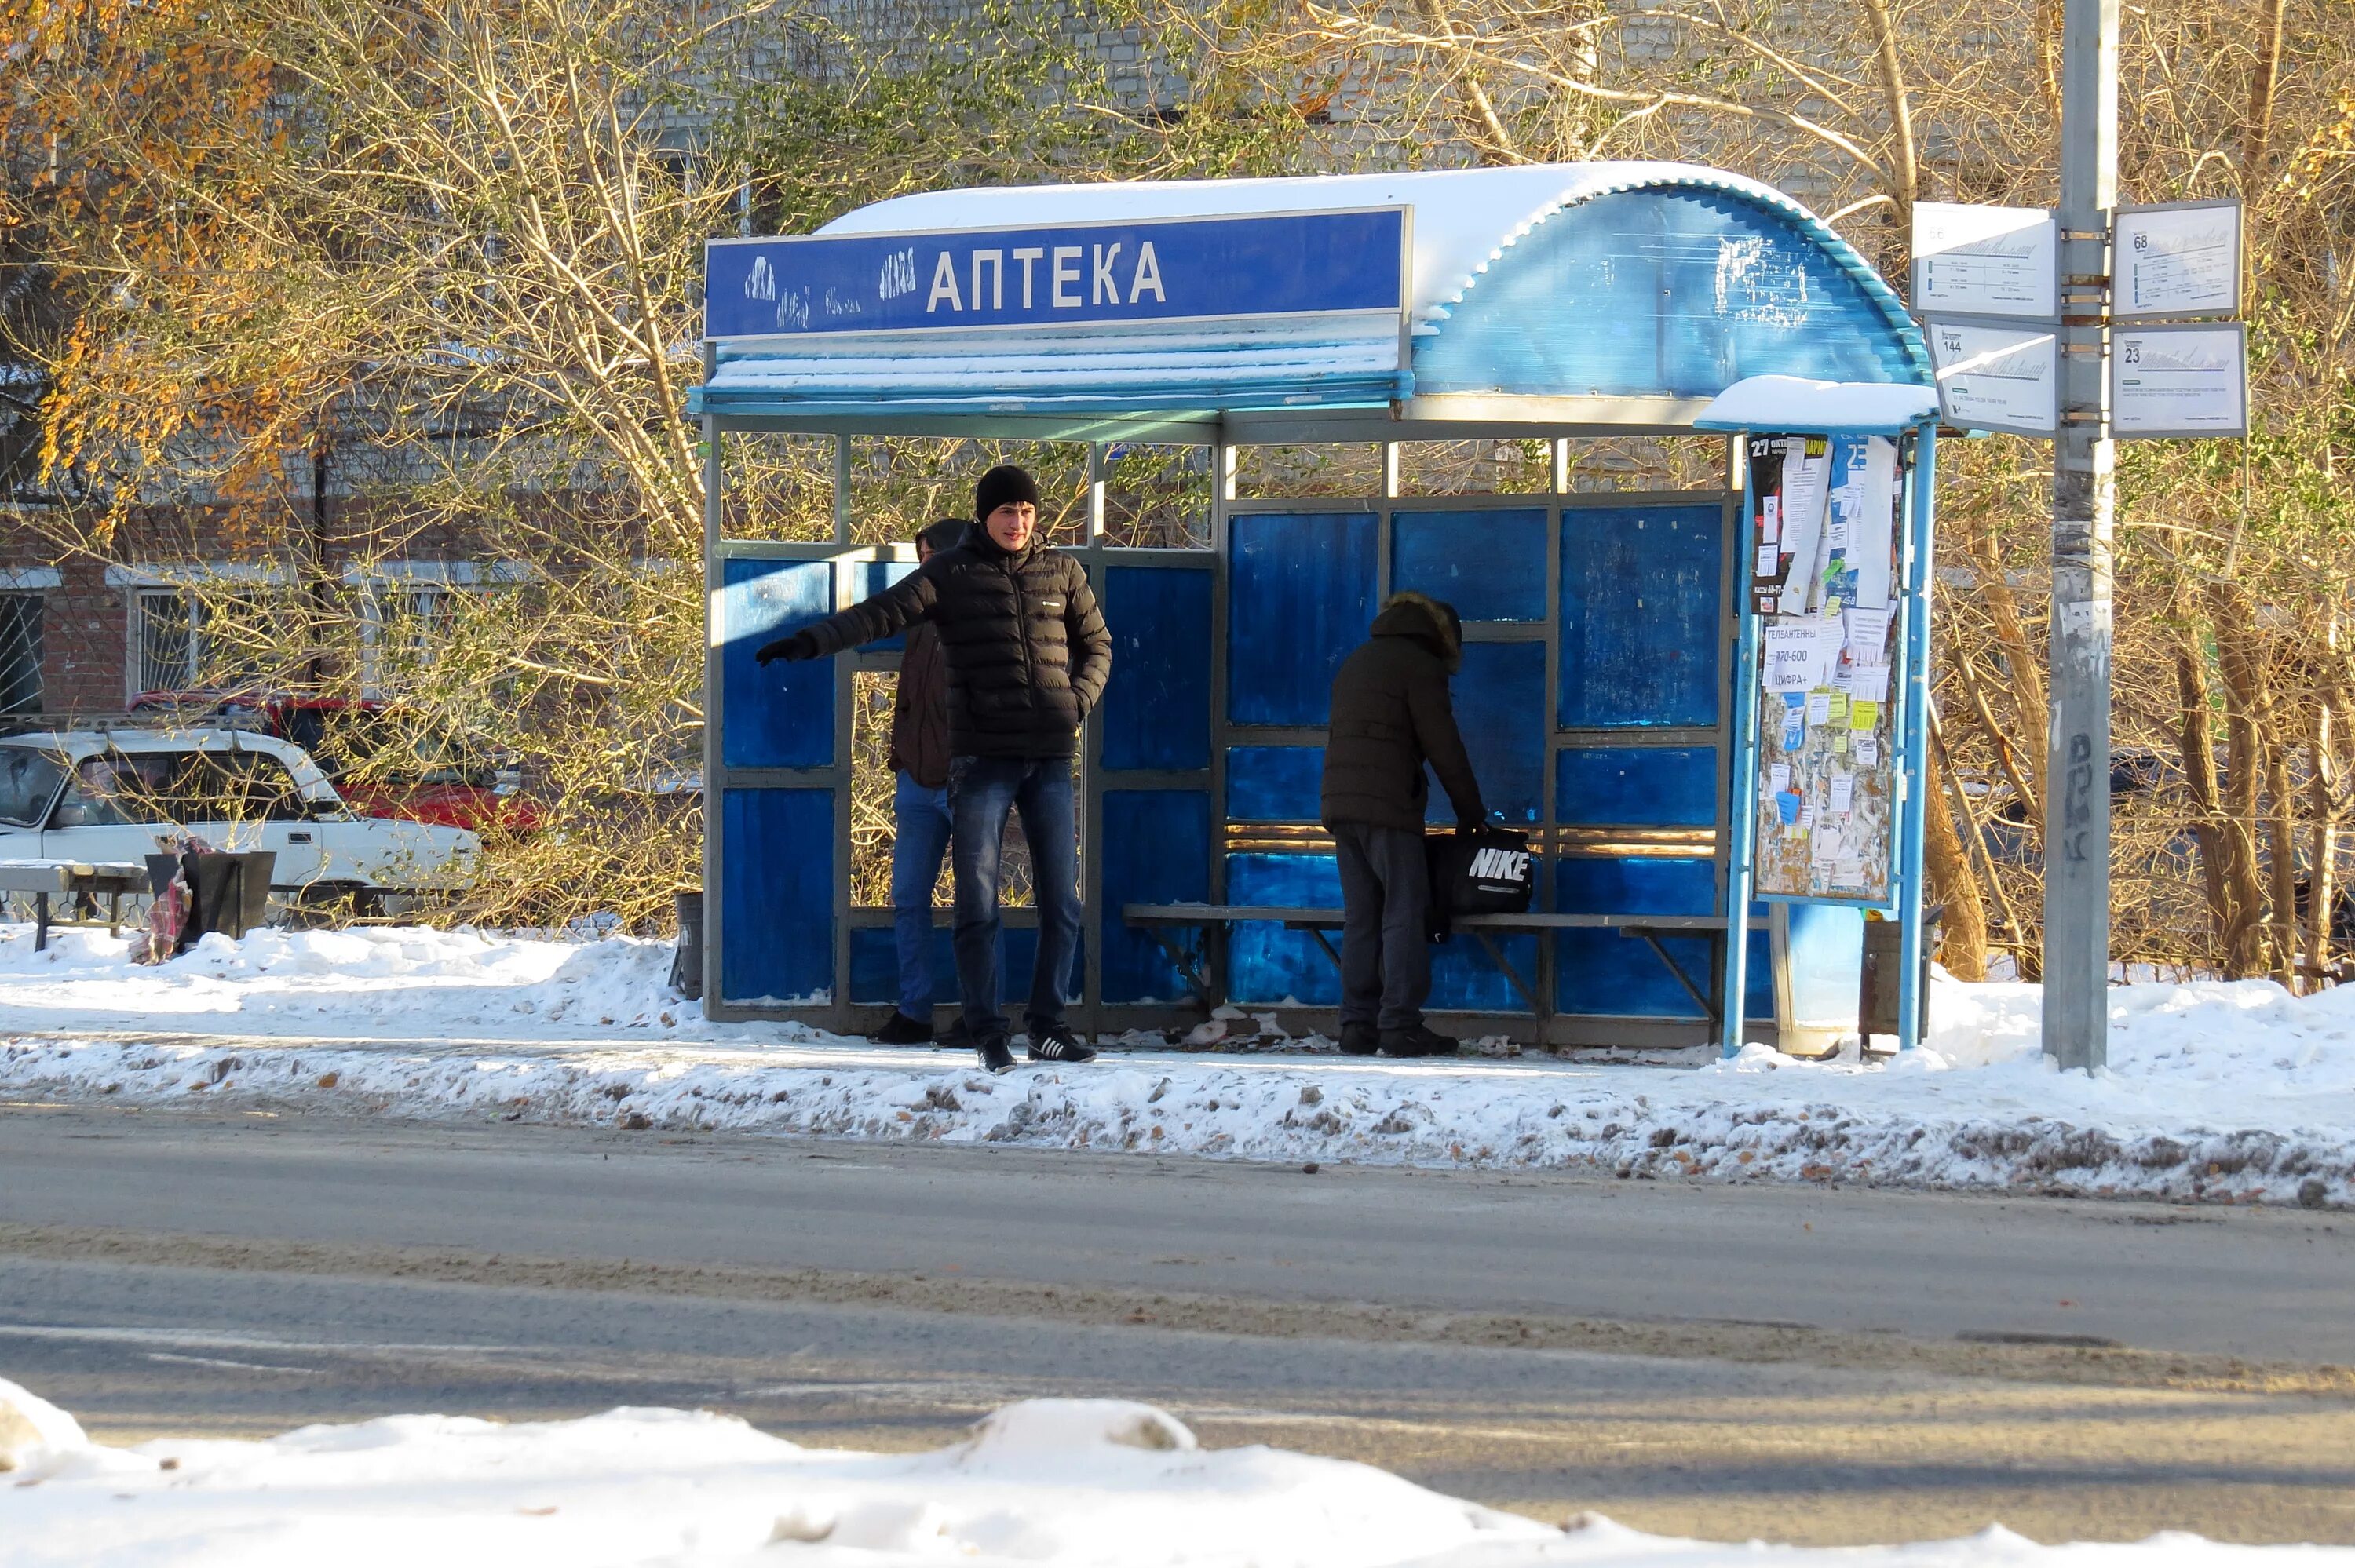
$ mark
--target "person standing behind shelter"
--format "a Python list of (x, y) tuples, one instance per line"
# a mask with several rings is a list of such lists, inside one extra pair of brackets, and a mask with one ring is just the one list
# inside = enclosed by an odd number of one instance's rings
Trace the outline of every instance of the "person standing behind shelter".
[[(945, 662), (935, 626), (922, 620), (908, 630), (895, 688), (889, 762), (895, 773), (894, 838), (890, 894), (894, 910), (900, 1000), (892, 1016), (871, 1038), (886, 1044), (928, 1044), (933, 1039), (931, 951), (932, 894), (950, 843), (952, 821), (947, 795), (950, 756)], [(962, 542), (970, 524), (954, 517), (932, 523), (915, 535), (919, 565)]]
[(1419, 593), (1403, 591), (1390, 598), (1371, 624), (1369, 640), (1344, 661), (1334, 680), (1321, 789), (1321, 821), (1335, 836), (1345, 913), (1342, 955), (1341, 1049), (1347, 1054), (1407, 1056), (1452, 1054), (1458, 1042), (1428, 1030), (1421, 1010), (1431, 985), (1428, 936), (1431, 895), (1424, 842), (1427, 761), (1445, 789), (1462, 826), (1478, 825), (1487, 814), (1452, 708), (1448, 679), (1462, 664), (1462, 623), (1452, 606)]
[(955, 944), (964, 1023), (986, 1068), (1009, 1069), (1008, 1022), (998, 1009), (997, 906), (1002, 836), (1009, 810), (1019, 810), (1031, 857), (1040, 932), (1026, 1021), (1031, 1061), (1085, 1062), (1095, 1054), (1063, 1024), (1068, 978), (1080, 931), (1072, 769), (1081, 727), (1104, 691), (1111, 666), (1111, 638), (1082, 566), (1047, 546), (1038, 530), (1038, 491), (1029, 474), (1003, 464), (984, 473), (975, 488), (975, 525), (958, 546), (935, 556), (894, 588), (758, 650), (759, 662), (823, 657), (928, 620), (938, 627), (948, 675), (949, 779), (956, 905)]

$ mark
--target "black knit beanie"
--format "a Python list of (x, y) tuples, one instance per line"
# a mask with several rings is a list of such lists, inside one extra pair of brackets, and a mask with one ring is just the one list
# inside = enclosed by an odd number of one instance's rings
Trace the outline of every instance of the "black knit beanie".
[(1026, 471), (1015, 465), (999, 465), (989, 470), (980, 478), (975, 490), (975, 519), (986, 526), (992, 513), (1002, 504), (1027, 503), (1036, 506), (1039, 499), (1035, 482)]

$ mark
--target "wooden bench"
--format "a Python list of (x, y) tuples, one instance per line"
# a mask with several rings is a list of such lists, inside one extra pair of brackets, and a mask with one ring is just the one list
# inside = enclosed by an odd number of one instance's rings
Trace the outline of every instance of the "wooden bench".
[[(144, 895), (152, 890), (145, 867), (129, 863), (84, 863), (59, 860), (0, 860), (0, 893), (31, 894), (36, 903), (36, 952), (45, 950), (48, 934), (53, 926), (94, 927), (103, 923), (112, 936), (120, 932), (120, 900), (124, 895)], [(73, 916), (54, 917), (50, 900), (57, 897), (70, 898)], [(101, 895), (109, 901), (105, 920), (97, 919), (96, 900)]]
[[(1716, 1028), (1723, 1020), (1719, 994), (1728, 921), (1723, 916), (1536, 914), (1458, 916), (1450, 925), (1476, 938), (1535, 1017), (1544, 1018), (1553, 1012), (1505, 956), (1496, 939), (1497, 934), (1532, 934), (1568, 929), (1606, 929), (1645, 942)], [(1266, 922), (1308, 932), (1337, 969), (1341, 958), (1326, 933), (1343, 928), (1344, 912), (1337, 908), (1178, 903), (1164, 905), (1134, 904), (1124, 906), (1124, 921), (1152, 935), (1205, 1008), (1214, 1009), (1225, 1000), (1204, 951), (1197, 954), (1174, 934), (1189, 928), (1222, 934), (1236, 922)], [(1662, 938), (1705, 936), (1710, 942), (1710, 971), (1699, 984), (1662, 944)], [(1748, 930), (1765, 930), (1768, 922), (1755, 916), (1744, 923)]]

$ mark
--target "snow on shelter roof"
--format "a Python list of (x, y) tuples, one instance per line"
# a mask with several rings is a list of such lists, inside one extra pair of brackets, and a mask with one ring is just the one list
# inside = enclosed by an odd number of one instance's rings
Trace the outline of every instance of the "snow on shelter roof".
[(1861, 384), (1819, 381), (1775, 374), (1745, 378), (1721, 391), (1694, 422), (1696, 429), (1710, 430), (1894, 435), (1935, 416), (1940, 406), (1934, 389), (1908, 384)]
[[(912, 194), (863, 207), (822, 227), (816, 238), (944, 236), (1063, 227), (1407, 209), (1410, 255), (1402, 281), (1409, 341), (1401, 339), (1399, 316), (1238, 317), (1221, 322), (975, 325), (960, 333), (817, 332), (715, 340), (719, 367), (696, 406), (718, 413), (830, 415), (1372, 407), (1442, 393), (1649, 400), (1655, 411), (1674, 402), (1680, 425), (1709, 397), (1746, 375), (1782, 372), (1849, 382), (1927, 383), (1927, 355), (1902, 302), (1857, 251), (1799, 203), (1765, 184), (1707, 166), (1663, 162), (1611, 162), (1351, 175), (997, 187)], [(1615, 252), (1548, 220), (1595, 202), (1594, 227), (1614, 226)], [(1633, 263), (1678, 270), (1682, 293), (1636, 286)], [(919, 250), (907, 291), (932, 276), (933, 256)], [(1655, 206), (1602, 217), (1604, 196)], [(1525, 260), (1514, 252), (1543, 227), (1543, 249)]]

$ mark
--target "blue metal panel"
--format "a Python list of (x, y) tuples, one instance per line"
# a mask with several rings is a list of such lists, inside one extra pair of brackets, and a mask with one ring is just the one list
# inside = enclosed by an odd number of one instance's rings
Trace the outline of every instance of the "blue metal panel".
[[(1546, 648), (1540, 642), (1467, 643), (1461, 671), (1452, 681), (1452, 698), (1485, 806), (1514, 824), (1535, 824), (1542, 814)], [(1454, 822), (1454, 810), (1444, 791), (1433, 785), (1429, 813), (1433, 821)]]
[(1408, 513), (1392, 515), (1392, 590), (1415, 590), (1449, 602), (1465, 621), (1543, 621), (1548, 609), (1541, 566), (1546, 550), (1544, 509), (1529, 508), (1497, 511)]
[(1227, 821), (1241, 822), (1315, 822), (1321, 819), (1322, 747), (1232, 747), (1228, 749), (1226, 769)]
[(1791, 986), (1790, 1008), (1793, 1022), (1802, 1026), (1853, 1030), (1857, 1022), (1861, 978), (1864, 913), (1859, 909), (1834, 905), (1794, 903), (1788, 905), (1787, 969)]
[[(896, 938), (890, 927), (855, 927), (850, 933), (849, 996), (853, 1004), (876, 1005), (897, 1003), (899, 997)], [(932, 1000), (935, 1006), (956, 1007), (961, 997), (954, 967), (952, 934), (946, 927), (934, 927), (930, 944), (930, 967), (932, 979)]]
[(1103, 943), (1102, 1000), (1107, 1002), (1135, 1002), (1153, 999), (1170, 1001), (1190, 995), (1184, 980), (1150, 935), (1125, 923), (1121, 915), (1124, 905), (1204, 901), (1209, 897), (1211, 809), (1208, 792), (1107, 789), (1103, 796), (1101, 939)]
[(1203, 569), (1110, 567), (1104, 572), (1103, 611), (1114, 642), (1111, 680), (1102, 706), (1102, 766), (1107, 769), (1201, 769), (1209, 765), (1210, 689), (1209, 677), (1212, 575), (1207, 565)]
[[(1335, 1006), (1339, 999), (1338, 972), (1308, 933), (1291, 931), (1269, 922), (1238, 922), (1231, 928), (1228, 993), (1239, 1004), (1272, 1004), (1292, 999), (1309, 1005)], [(1235, 904), (1337, 907), (1342, 904), (1337, 865), (1333, 855), (1232, 854), (1226, 858), (1227, 897)]]
[[(1744, 1016), (1750, 1020), (1771, 1023), (1775, 1016), (1771, 932), (1762, 930), (1750, 933), (1743, 949), (1745, 957), (1743, 988), (1745, 998)], [(1764, 905), (1753, 905), (1753, 914), (1763, 915), (1766, 911)]]
[(759, 666), (753, 654), (765, 642), (831, 614), (835, 607), (832, 564), (738, 557), (722, 562), (719, 634), (722, 639), (722, 760), (729, 768), (814, 768), (830, 766), (835, 760), (835, 671), (829, 660)]
[[(1431, 951), (1433, 983), (1427, 1007), (1441, 1010), (1528, 1015), (1531, 1010), (1476, 937), (1460, 934), (1433, 947)], [(1497, 937), (1497, 946), (1524, 982), (1537, 984), (1538, 938), (1533, 934)]]
[(1719, 755), (1715, 747), (1604, 747), (1562, 750), (1557, 758), (1555, 819), (1564, 824), (1710, 827), (1716, 823)]
[(1718, 723), (1721, 627), (1721, 567), (1725, 522), (1720, 505), (1714, 503), (1566, 508), (1561, 520), (1560, 723), (1566, 727), (1706, 726)]
[(833, 987), (833, 880), (837, 872), (834, 798), (832, 790), (728, 789), (723, 793), (719, 869), (721, 906), (720, 993), (726, 1003), (773, 1004), (821, 1001)]
[(1656, 190), (1606, 195), (1564, 209), (1508, 247), (1476, 281), (1434, 336), (1417, 339), (1413, 367), (1418, 395), (1454, 392), (1710, 397), (1745, 376), (1772, 373), (1855, 383), (1922, 381), (1911, 342), (1838, 254), (1807, 231), (1797, 218), (1732, 193)]
[[(1700, 1010), (1645, 944), (1614, 930), (1569, 930), (1556, 933), (1556, 1006), (1564, 1014), (1700, 1017)], [(1555, 909), (1561, 913), (1705, 915), (1714, 912), (1715, 867), (1707, 860), (1656, 858), (1611, 859), (1564, 857), (1555, 863)], [(1704, 938), (1672, 938), (1661, 942), (1697, 985), (1707, 991), (1712, 980), (1710, 942)]]
[(1228, 720), (1231, 724), (1317, 726), (1328, 721), (1331, 681), (1341, 660), (1365, 640), (1374, 609), (1379, 547), (1377, 517), (1369, 514), (1239, 514), (1230, 520)]
[[(887, 1005), (899, 1001), (895, 936), (889, 927), (858, 927), (850, 932), (850, 1000), (856, 1005)], [(1028, 1001), (1037, 945), (1036, 927), (1003, 926), (999, 942), (1001, 1005), (1018, 1007)], [(952, 931), (935, 927), (931, 944), (932, 997), (936, 1008), (948, 1008), (952, 1016), (960, 1009), (962, 993), (955, 968)], [(1084, 965), (1084, 934), (1073, 964), (1074, 980)]]
[[(885, 591), (916, 571), (916, 562), (879, 561), (857, 564), (848, 568), (857, 575), (852, 579), (859, 588), (862, 600)], [(867, 652), (904, 652), (906, 633), (902, 631), (861, 646)]]

